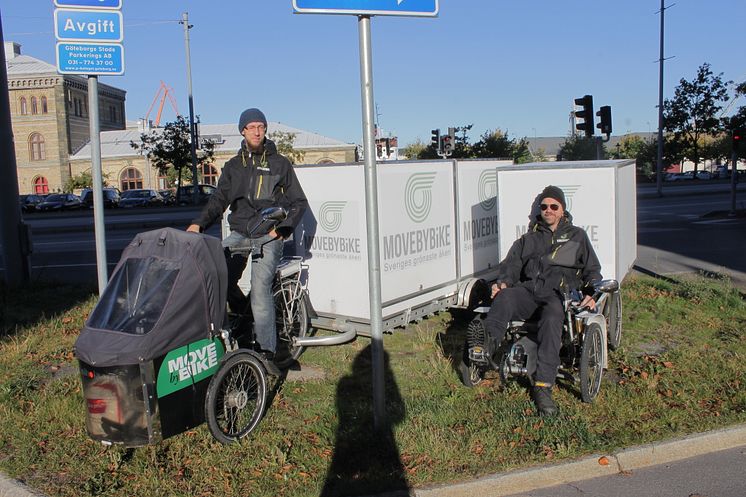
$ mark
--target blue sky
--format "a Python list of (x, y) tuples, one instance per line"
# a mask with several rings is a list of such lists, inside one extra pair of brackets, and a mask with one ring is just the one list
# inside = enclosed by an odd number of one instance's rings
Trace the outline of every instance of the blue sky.
[[(430, 129), (473, 124), (472, 142), (487, 130), (506, 129), (511, 137), (566, 136), (569, 132), (568, 116), (574, 98), (592, 93), (596, 109), (603, 104), (612, 106), (614, 133), (657, 130), (659, 30), (659, 0), (520, 0), (441, 0), (438, 18), (391, 17), (379, 16), (372, 19), (374, 92), (381, 129), (399, 136), (401, 144), (430, 140)], [(357, 18), (350, 16), (293, 14), (291, 0), (123, 0), (126, 73), (122, 76), (101, 77), (101, 81), (127, 90), (127, 118), (133, 120), (145, 116), (162, 80), (174, 90), (180, 113), (188, 115), (186, 71), (183, 28), (178, 22), (183, 12), (189, 12), (194, 106), (203, 123), (233, 123), (245, 107), (260, 107), (270, 119), (348, 142), (361, 143), (361, 105)], [(701, 63), (707, 62), (727, 80), (746, 81), (746, 57), (743, 53), (746, 6), (744, 0), (675, 0), (665, 14), (666, 69), (663, 96), (670, 97), (681, 78), (692, 79)], [(53, 0), (0, 0), (4, 39), (21, 43), (23, 53), (54, 63)], [(171, 120), (175, 115), (167, 104), (163, 118)]]

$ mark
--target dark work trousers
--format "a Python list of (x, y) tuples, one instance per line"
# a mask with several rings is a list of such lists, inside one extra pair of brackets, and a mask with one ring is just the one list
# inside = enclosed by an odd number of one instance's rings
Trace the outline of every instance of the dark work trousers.
[(533, 317), (538, 318), (538, 349), (537, 370), (535, 376), (535, 381), (554, 384), (560, 362), (559, 353), (561, 345), (562, 328), (565, 315), (562, 301), (559, 295), (542, 298), (537, 298), (526, 287), (510, 287), (500, 291), (492, 302), (490, 310), (485, 320), (486, 331), (495, 339), (498, 345), (502, 342), (509, 322), (513, 320), (526, 320)]

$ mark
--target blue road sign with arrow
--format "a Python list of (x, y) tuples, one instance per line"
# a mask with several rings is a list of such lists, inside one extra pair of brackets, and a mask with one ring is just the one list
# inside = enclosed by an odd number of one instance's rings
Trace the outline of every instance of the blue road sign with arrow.
[(293, 0), (294, 10), (298, 13), (334, 14), (369, 15), (414, 16), (438, 16), (438, 0)]

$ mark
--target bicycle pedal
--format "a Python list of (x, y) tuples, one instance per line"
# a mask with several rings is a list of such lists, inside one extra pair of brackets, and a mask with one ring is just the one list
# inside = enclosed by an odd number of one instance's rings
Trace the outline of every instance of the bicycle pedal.
[(485, 348), (481, 346), (476, 346), (468, 349), (468, 355), (470, 362), (484, 365), (488, 364), (488, 357), (487, 352)]

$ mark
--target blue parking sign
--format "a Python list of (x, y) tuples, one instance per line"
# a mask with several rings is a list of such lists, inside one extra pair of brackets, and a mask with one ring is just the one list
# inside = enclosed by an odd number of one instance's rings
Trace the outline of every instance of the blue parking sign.
[(54, 0), (55, 7), (72, 8), (88, 8), (111, 9), (120, 9), (122, 4), (120, 0)]
[(122, 15), (120, 11), (95, 10), (67, 9), (57, 9), (54, 13), (56, 33), (57, 40), (64, 41), (87, 41), (110, 42), (121, 42), (123, 38), (123, 26)]

